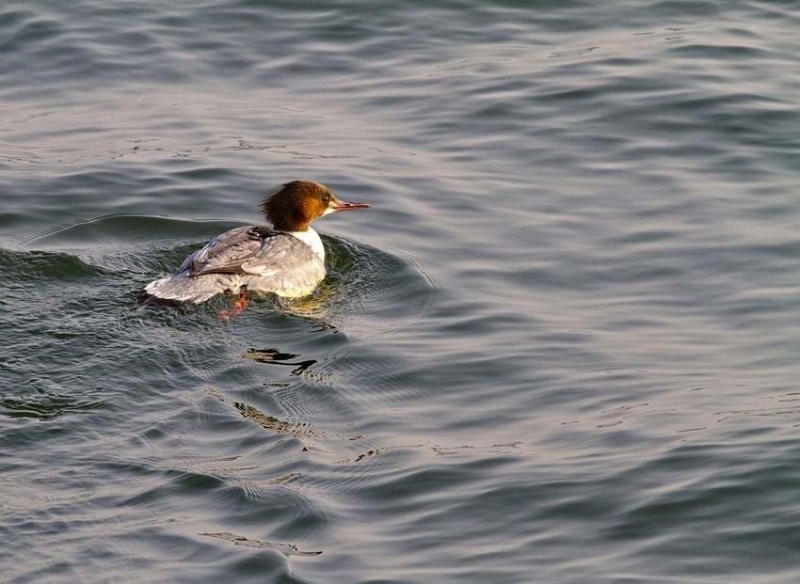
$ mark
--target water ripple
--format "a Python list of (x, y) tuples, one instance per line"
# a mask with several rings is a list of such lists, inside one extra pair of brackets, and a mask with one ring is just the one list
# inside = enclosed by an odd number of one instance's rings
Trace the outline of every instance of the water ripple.
[[(322, 582), (796, 582), (798, 366), (800, 323), (797, 66), (799, 13), (793, 2), (662, 0), (602, 3), (437, 0), (379, 7), (368, 2), (289, 3), (205, 0), (182, 4), (35, 1), (0, 6), (0, 287), (0, 493), (0, 567), (14, 582), (151, 581)], [(345, 199), (369, 201), (372, 211), (320, 220), (329, 275), (314, 296), (300, 300), (260, 299), (231, 322), (216, 317), (232, 300), (224, 296), (198, 307), (164, 307), (136, 302), (142, 287), (222, 230), (259, 220), (257, 205), (275, 186), (298, 177), (323, 181)]]

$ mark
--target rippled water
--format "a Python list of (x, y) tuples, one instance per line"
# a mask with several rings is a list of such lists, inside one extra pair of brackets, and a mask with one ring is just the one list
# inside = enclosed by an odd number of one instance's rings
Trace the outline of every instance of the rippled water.
[[(9, 582), (369, 582), (373, 583), (796, 582), (800, 579), (800, 269), (800, 8), (795, 2), (662, 0), (599, 2), (270, 2), (254, 0), (167, 3), (33, 0), (0, 5), (0, 420), (0, 569)], [(136, 302), (142, 285), (177, 266), (185, 255), (224, 229), (257, 220), (256, 204), (279, 184), (299, 177), (325, 182), (346, 199), (369, 201), (372, 211), (321, 220), (331, 273), (314, 298), (291, 302), (265, 298), (228, 323), (216, 317), (230, 298), (189, 309), (156, 308)]]

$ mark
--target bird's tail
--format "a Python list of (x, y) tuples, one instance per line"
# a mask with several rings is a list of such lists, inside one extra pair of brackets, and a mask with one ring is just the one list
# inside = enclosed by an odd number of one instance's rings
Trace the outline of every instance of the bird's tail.
[(211, 275), (205, 276), (193, 277), (184, 272), (153, 281), (144, 288), (146, 293), (157, 298), (181, 302), (200, 303), (229, 288), (224, 282), (219, 281), (223, 278)]

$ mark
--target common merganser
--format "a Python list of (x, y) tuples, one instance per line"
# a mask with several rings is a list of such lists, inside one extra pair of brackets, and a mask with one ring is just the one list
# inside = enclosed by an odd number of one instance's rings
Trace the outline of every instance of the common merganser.
[(316, 219), (335, 212), (369, 208), (367, 203), (350, 203), (339, 200), (326, 186), (315, 182), (297, 180), (285, 184), (278, 191), (263, 202), (260, 208), (272, 226), (242, 226), (218, 235), (203, 247), (187, 257), (174, 275), (153, 281), (145, 287), (145, 293), (160, 299), (183, 302), (201, 303), (218, 294), (229, 291), (240, 296), (235, 305), (241, 311), (246, 305), (246, 292), (273, 293), (285, 298), (298, 298), (311, 294), (326, 275), (324, 247), (320, 237), (309, 225)]

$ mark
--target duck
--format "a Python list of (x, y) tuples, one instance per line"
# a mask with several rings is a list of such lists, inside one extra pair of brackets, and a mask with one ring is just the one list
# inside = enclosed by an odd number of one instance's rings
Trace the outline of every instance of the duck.
[(151, 281), (143, 290), (148, 297), (167, 301), (200, 304), (219, 294), (230, 293), (237, 296), (233, 313), (243, 310), (247, 305), (249, 294), (273, 294), (285, 298), (299, 298), (310, 295), (326, 276), (325, 251), (321, 238), (310, 224), (317, 219), (334, 213), (370, 208), (370, 204), (341, 201), (326, 185), (306, 180), (295, 180), (284, 184), (260, 205), (260, 209), (271, 226), (247, 225), (235, 228), (218, 235), (186, 258), (174, 274)]

